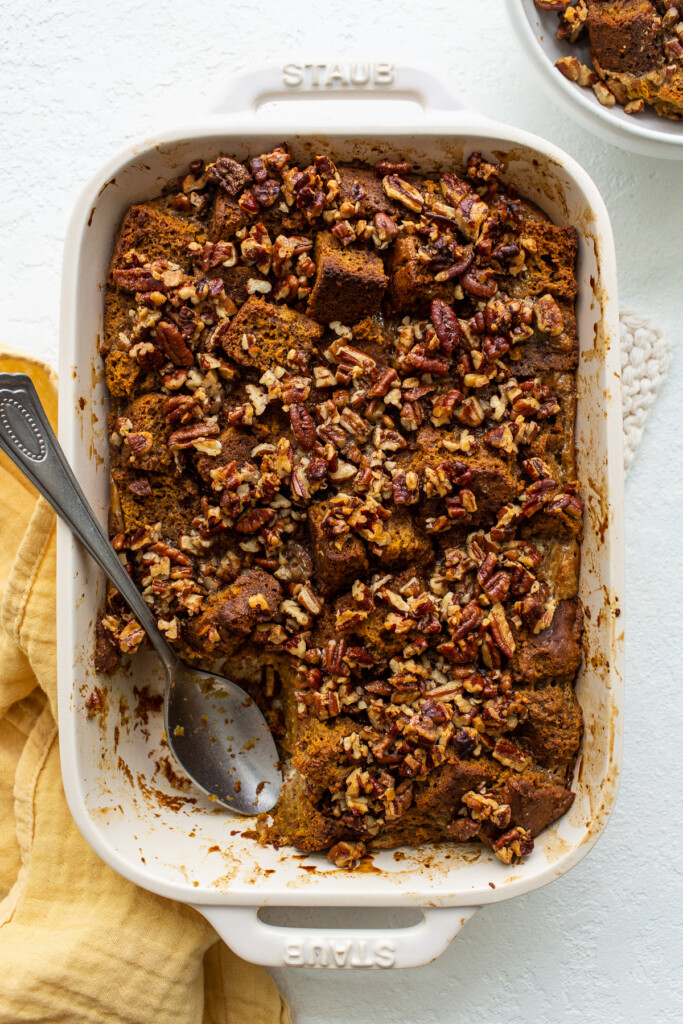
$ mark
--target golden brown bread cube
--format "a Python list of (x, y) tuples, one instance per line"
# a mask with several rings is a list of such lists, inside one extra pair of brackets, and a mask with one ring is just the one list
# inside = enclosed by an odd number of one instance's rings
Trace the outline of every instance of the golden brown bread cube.
[(580, 549), (576, 539), (561, 539), (556, 537), (539, 540), (535, 537), (536, 545), (542, 553), (542, 561), (538, 569), (537, 577), (549, 585), (552, 593), (558, 600), (566, 600), (576, 597), (578, 588), (580, 557)]
[(105, 376), (108, 389), (111, 397), (126, 399), (132, 397), (137, 384), (145, 375), (137, 360), (129, 355), (125, 347), (118, 347), (121, 334), (128, 340), (132, 324), (130, 313), (132, 304), (129, 293), (109, 290), (105, 298), (103, 351), (105, 355)]
[(279, 306), (252, 295), (244, 304), (232, 320), (223, 344), (226, 354), (242, 366), (253, 367), (261, 371), (286, 365), (288, 354), (291, 350), (309, 355), (323, 332), (321, 327), (312, 319), (285, 306)]
[(307, 308), (308, 315), (324, 325), (337, 321), (350, 325), (379, 312), (381, 300), (388, 282), (382, 260), (370, 250), (342, 246), (330, 232), (319, 232), (316, 237), (314, 251), (316, 267), (316, 273)]
[(167, 396), (156, 392), (150, 392), (139, 396), (123, 408), (119, 415), (111, 414), (110, 428), (121, 438), (121, 443), (112, 447), (111, 457), (112, 465), (124, 468), (134, 467), (146, 471), (159, 471), (172, 465), (174, 461), (172, 452), (168, 446), (168, 440), (174, 428), (169, 422), (166, 408)]
[(321, 502), (308, 509), (309, 540), (314, 566), (314, 578), (323, 596), (328, 596), (350, 586), (356, 579), (364, 576), (368, 569), (368, 558), (365, 545), (359, 537), (350, 533), (344, 535), (340, 538), (332, 536), (325, 531), (323, 523), (331, 507), (330, 502)]
[(305, 852), (313, 852), (326, 849), (344, 836), (346, 829), (337, 819), (330, 815), (326, 815), (311, 801), (306, 779), (298, 773), (291, 773), (284, 782), (277, 805), (272, 812), (272, 824), (268, 819), (259, 821), (261, 841), (277, 846), (292, 845)]
[[(398, 654), (419, 635), (417, 624), (413, 623), (405, 630), (397, 630), (395, 622), (394, 607), (381, 588), (374, 597), (375, 608), (365, 617), (358, 614), (360, 607), (351, 593), (345, 594), (336, 601), (334, 606), (336, 631), (340, 635), (346, 637), (351, 644), (356, 642), (366, 649), (377, 665), (385, 665), (393, 657)], [(414, 595), (425, 591), (424, 565), (413, 563), (390, 576), (386, 583), (387, 590), (399, 596), (408, 592)], [(380, 571), (393, 568), (382, 565)], [(432, 553), (430, 544), (430, 561)]]
[(540, 771), (526, 771), (521, 774), (513, 774), (503, 789), (499, 799), (508, 803), (511, 809), (511, 826), (520, 826), (528, 830), (532, 837), (538, 835), (543, 829), (565, 813), (573, 803), (574, 794), (561, 784), (553, 783)]
[(587, 22), (592, 58), (597, 67), (613, 72), (640, 75), (652, 70), (664, 62), (662, 21), (654, 5), (647, 0), (589, 0)]
[(226, 240), (232, 239), (238, 230), (248, 224), (249, 216), (239, 205), (236, 199), (219, 190), (216, 195), (214, 201), (208, 227), (208, 236), (211, 241)]
[(376, 213), (382, 213), (395, 219), (401, 217), (401, 208), (385, 194), (382, 184), (382, 179), (372, 171), (365, 168), (356, 168), (342, 165), (338, 167), (338, 171), (340, 179), (340, 202), (358, 203), (358, 216), (371, 220)]
[(249, 281), (261, 282), (267, 280), (266, 276), (258, 271), (255, 266), (237, 266), (231, 267), (218, 266), (211, 272), (222, 278), (224, 285), (225, 295), (234, 302), (239, 309), (249, 298)]
[(510, 664), (513, 679), (524, 684), (548, 683), (554, 681), (570, 681), (576, 674), (581, 662), (581, 638), (583, 626), (583, 616), (578, 598), (557, 603), (551, 626), (537, 633), (529, 632), (526, 628), (514, 630), (517, 647)]
[(489, 788), (494, 785), (501, 772), (501, 766), (496, 762), (485, 757), (474, 759), (461, 759), (455, 757), (436, 771), (416, 790), (414, 804), (415, 812), (440, 821), (444, 827), (462, 807), (462, 798), (469, 790), (477, 790), (481, 787)]
[(509, 356), (511, 370), (516, 377), (523, 378), (553, 371), (573, 371), (577, 368), (579, 352), (577, 326), (572, 302), (560, 299), (557, 303), (563, 322), (561, 333), (555, 336), (535, 330), (533, 335), (510, 350)]
[(206, 483), (211, 484), (212, 480), (211, 472), (227, 465), (233, 461), (237, 462), (237, 471), (247, 463), (252, 462), (252, 451), (258, 442), (254, 436), (248, 432), (228, 425), (220, 433), (217, 438), (221, 445), (221, 452), (217, 457), (199, 453), (195, 454), (195, 463), (198, 474)]
[(428, 536), (420, 526), (419, 521), (405, 510), (395, 510), (387, 521), (383, 522), (383, 544), (372, 547), (372, 552), (382, 568), (389, 567), (394, 570), (410, 563), (426, 564), (433, 560), (433, 546)]
[[(479, 828), (472, 821), (458, 816), (458, 812), (463, 809), (462, 797), (469, 791), (484, 789), (488, 792), (498, 779), (501, 773), (500, 765), (488, 759), (464, 760), (452, 757), (449, 761), (433, 771), (425, 781), (413, 785), (413, 803), (395, 823), (389, 823), (379, 837), (372, 841), (372, 846), (378, 848), (390, 848), (398, 845), (451, 840), (455, 837), (466, 839), (478, 835)], [(469, 826), (464, 834), (458, 837), (458, 823), (467, 822)]]
[(387, 266), (390, 276), (390, 294), (394, 308), (401, 313), (414, 311), (427, 313), (429, 305), (434, 298), (439, 298), (446, 302), (452, 302), (454, 289), (453, 282), (437, 282), (433, 273), (429, 272), (424, 263), (419, 260), (418, 255), (419, 242), (413, 235), (398, 237), (387, 260)]
[(131, 206), (125, 216), (118, 234), (110, 267), (112, 273), (129, 265), (126, 259), (128, 253), (133, 250), (150, 263), (161, 258), (178, 264), (186, 273), (192, 270), (191, 252), (189, 246), (191, 242), (202, 243), (206, 236), (205, 232), (193, 222), (178, 215), (164, 207), (163, 201), (157, 200)]
[[(346, 620), (346, 615), (352, 615), (358, 607), (351, 594), (344, 594), (335, 604), (335, 611), (337, 618), (337, 635), (349, 638), (353, 636), (358, 643), (366, 649), (376, 665), (386, 665), (390, 659), (400, 653), (409, 642), (414, 633), (396, 633), (387, 624), (387, 618), (391, 611), (390, 605), (384, 601), (378, 600), (376, 608), (366, 617), (354, 624), (354, 619)], [(349, 639), (349, 643), (354, 641)]]
[(390, 364), (394, 350), (394, 336), (392, 331), (375, 318), (368, 317), (363, 319), (352, 327), (353, 341), (353, 346), (376, 361), (378, 367), (386, 366)]
[(258, 216), (250, 215), (241, 207), (236, 199), (219, 190), (215, 196), (209, 220), (208, 233), (211, 241), (234, 239), (236, 232), (257, 222), (264, 224), (273, 240), (280, 233), (287, 235), (293, 234), (300, 235), (305, 234), (310, 227), (303, 212), (295, 206), (288, 208), (280, 196), (272, 206), (262, 208)]
[(482, 446), (473, 454), (449, 451), (445, 445), (454, 440), (453, 435), (427, 427), (417, 433), (417, 451), (401, 453), (396, 461), (402, 469), (410, 469), (417, 473), (421, 480), (429, 482), (428, 470), (444, 473), (449, 482), (453, 481), (451, 488), (442, 496), (436, 493), (436, 484), (420, 504), (424, 515), (433, 517), (446, 514), (445, 497), (450, 497), (463, 488), (472, 492), (477, 508), (452, 521), (454, 526), (467, 526), (480, 524), (491, 518), (502, 506), (516, 497), (522, 488), (519, 470), (506, 459), (493, 454)]
[(350, 770), (343, 745), (344, 739), (357, 731), (358, 725), (352, 718), (340, 716), (332, 720), (323, 721), (313, 718), (302, 719), (297, 720), (294, 735), (292, 765), (299, 772), (315, 787), (335, 791), (342, 786)]
[(540, 296), (548, 293), (559, 299), (574, 301), (577, 289), (575, 274), (575, 266), (578, 247), (578, 236), (575, 227), (555, 225), (548, 221), (531, 221), (525, 223), (520, 237), (526, 252), (525, 269), (512, 285), (510, 293), (533, 296)]
[(201, 510), (199, 487), (193, 479), (177, 472), (172, 468), (159, 472), (142, 471), (131, 467), (114, 467), (111, 472), (112, 494), (110, 521), (113, 533), (125, 532), (130, 535), (147, 524), (160, 522), (162, 539), (176, 543), (189, 529), (189, 525)]
[(214, 593), (206, 599), (201, 613), (189, 621), (185, 634), (186, 641), (199, 652), (206, 654), (216, 651), (232, 654), (258, 623), (269, 621), (276, 615), (282, 596), (281, 586), (274, 577), (260, 569), (248, 569), (226, 587)]
[(117, 671), (121, 662), (121, 652), (111, 632), (103, 624), (102, 619), (107, 615), (107, 608), (98, 610), (96, 625), (96, 634), (94, 658), (95, 669), (99, 673), (110, 675)]
[(571, 765), (579, 749), (583, 730), (583, 722), (581, 709), (573, 689), (554, 685), (533, 691), (523, 691), (527, 709), (525, 720), (516, 733), (525, 749), (529, 750), (537, 762), (544, 767), (565, 770)]

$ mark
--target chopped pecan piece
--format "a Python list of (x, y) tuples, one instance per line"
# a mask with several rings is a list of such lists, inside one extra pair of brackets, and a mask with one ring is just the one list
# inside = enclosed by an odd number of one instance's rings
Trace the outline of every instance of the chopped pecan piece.
[(207, 166), (206, 171), (208, 180), (217, 185), (231, 196), (236, 197), (244, 187), (252, 181), (252, 177), (246, 167), (229, 157), (220, 157), (214, 163)]
[(128, 445), (136, 457), (143, 456), (151, 450), (153, 445), (153, 435), (148, 431), (134, 432), (130, 431), (125, 436), (124, 443)]
[(432, 321), (443, 351), (449, 355), (464, 342), (464, 334), (459, 321), (453, 309), (442, 300), (437, 298), (432, 300), (430, 309)]
[(201, 438), (211, 437), (216, 436), (219, 432), (219, 428), (217, 424), (212, 422), (198, 422), (181, 427), (169, 436), (167, 443), (169, 449), (174, 450), (180, 450), (191, 447), (194, 440)]
[(538, 299), (534, 305), (534, 313), (538, 330), (543, 333), (549, 334), (553, 337), (560, 335), (564, 328), (564, 320), (562, 312), (553, 296), (549, 294), (545, 294)]
[(147, 477), (145, 475), (130, 482), (127, 489), (133, 494), (139, 497), (148, 497), (152, 495), (152, 491)]
[(98, 688), (94, 688), (85, 700), (85, 706), (88, 711), (88, 718), (92, 718), (96, 714), (103, 709), (103, 703), (101, 693)]
[(312, 450), (315, 446), (316, 442), (316, 432), (313, 420), (309, 412), (305, 406), (300, 404), (295, 403), (290, 406), (290, 418), (293, 432), (299, 445), (303, 448), (308, 451)]
[(114, 269), (113, 276), (116, 284), (128, 291), (139, 293), (145, 293), (159, 290), (160, 281), (154, 277), (150, 270), (139, 267), (127, 269)]
[(424, 199), (420, 191), (408, 182), (395, 174), (390, 174), (383, 178), (383, 189), (386, 195), (390, 198), (399, 201), (414, 213), (420, 213), (424, 205)]
[(493, 849), (497, 858), (505, 864), (511, 864), (515, 857), (521, 858), (531, 853), (534, 847), (534, 841), (527, 829), (520, 826), (516, 826), (498, 838), (493, 845)]
[(394, 175), (409, 174), (413, 169), (411, 164), (407, 162), (394, 162), (384, 159), (375, 164), (374, 169), (376, 174), (381, 178), (387, 175)]
[(502, 605), (498, 601), (491, 607), (490, 618), (490, 625), (492, 637), (495, 644), (504, 655), (508, 658), (512, 657), (516, 649), (516, 644)]
[(264, 526), (272, 522), (275, 516), (274, 509), (255, 508), (248, 511), (239, 519), (235, 525), (235, 529), (238, 533), (247, 534), (257, 533)]
[(191, 367), (194, 362), (194, 356), (191, 350), (187, 345), (182, 334), (176, 325), (168, 321), (161, 321), (157, 324), (156, 335), (156, 340), (167, 356), (176, 367)]
[(329, 860), (339, 868), (346, 868), (351, 870), (357, 867), (366, 851), (365, 843), (360, 842), (340, 841), (330, 848), (328, 854)]

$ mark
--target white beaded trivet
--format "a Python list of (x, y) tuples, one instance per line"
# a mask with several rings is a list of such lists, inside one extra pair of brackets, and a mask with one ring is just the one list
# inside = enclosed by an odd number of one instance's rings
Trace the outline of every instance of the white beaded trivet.
[(667, 373), (671, 357), (670, 341), (646, 318), (629, 310), (620, 310), (620, 327), (622, 404), (624, 439), (624, 468), (627, 473), (638, 448), (649, 412), (658, 390)]

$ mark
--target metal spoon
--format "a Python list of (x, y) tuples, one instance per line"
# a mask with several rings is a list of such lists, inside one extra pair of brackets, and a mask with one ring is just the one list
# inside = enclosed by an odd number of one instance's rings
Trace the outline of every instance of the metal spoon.
[(270, 810), (277, 801), (282, 782), (276, 746), (261, 711), (241, 687), (217, 675), (195, 669), (181, 663), (160, 632), (154, 616), (124, 568), (85, 497), (59, 445), (30, 378), (21, 373), (0, 373), (0, 447), (43, 495), (97, 563), (127, 603), (160, 658), (165, 671), (164, 722), (168, 744), (180, 765), (202, 791), (237, 813), (251, 815)]

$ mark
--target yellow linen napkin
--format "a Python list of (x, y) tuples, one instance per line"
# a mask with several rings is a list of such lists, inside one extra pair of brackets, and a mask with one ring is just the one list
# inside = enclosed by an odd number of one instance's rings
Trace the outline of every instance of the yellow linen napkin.
[[(0, 1021), (6, 1024), (17, 1022), (115, 1022), (119, 1024), (290, 1024), (289, 1010), (265, 970), (240, 960), (217, 937), (210, 925), (193, 909), (146, 892), (119, 876), (99, 859), (80, 835), (67, 808), (60, 773), (57, 711), (54, 513), (7, 458), (0, 453), (0, 805)], [(29, 373), (54, 426), (57, 405), (54, 375), (44, 366), (23, 356), (0, 351), (0, 371)]]

